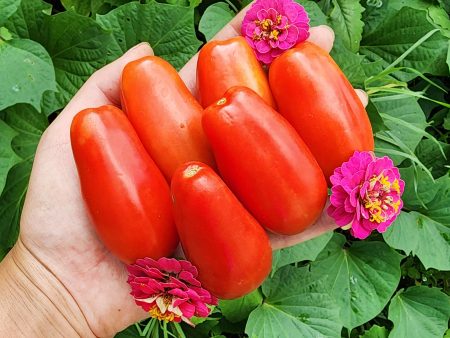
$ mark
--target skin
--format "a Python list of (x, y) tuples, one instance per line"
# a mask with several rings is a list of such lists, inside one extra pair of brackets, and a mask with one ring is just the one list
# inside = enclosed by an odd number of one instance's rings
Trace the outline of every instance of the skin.
[[(146, 313), (134, 304), (126, 280), (127, 276), (124, 265), (107, 250), (97, 237), (90, 221), (80, 193), (79, 182), (70, 144), (70, 125), (75, 114), (84, 109), (109, 104), (120, 106), (120, 76), (125, 64), (154, 53), (147, 43), (143, 43), (131, 49), (120, 58), (93, 74), (52, 124), (47, 129), (42, 137), (37, 150), (21, 220), (21, 232), (17, 243), (0, 265), (0, 336), (10, 336), (11, 332), (17, 332), (18, 336), (35, 337), (92, 337), (96, 336), (109, 337), (131, 324), (147, 317)], [(324, 212), (317, 222), (307, 230), (295, 236), (280, 236), (270, 235), (272, 249), (289, 246), (318, 236), (337, 227)], [(327, 51), (331, 50), (335, 35), (330, 28), (320, 26), (311, 29), (310, 39)], [(180, 75), (190, 90), (196, 95), (196, 54), (181, 71)], [(216, 39), (226, 39), (240, 34), (240, 23), (244, 15), (245, 9), (217, 34)], [(367, 96), (359, 90), (358, 95), (363, 103), (367, 105)]]

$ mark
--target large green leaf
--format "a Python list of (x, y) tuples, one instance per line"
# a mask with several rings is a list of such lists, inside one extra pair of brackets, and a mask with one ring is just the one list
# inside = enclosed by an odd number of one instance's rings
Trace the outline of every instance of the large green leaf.
[(434, 268), (442, 270), (450, 270), (450, 227), (447, 227), (418, 212), (413, 211), (408, 213), (404, 212), (400, 214), (395, 222), (383, 235), (385, 240), (391, 247), (402, 250), (407, 254), (411, 253), (417, 256), (426, 268)]
[(47, 114), (64, 107), (92, 73), (103, 66), (106, 62), (107, 56), (110, 52), (109, 48), (112, 40), (111, 33), (101, 28), (100, 25), (91, 19), (68, 11), (47, 17), (42, 27), (42, 31), (40, 35), (40, 41), (48, 51), (52, 59), (55, 69), (58, 93), (47, 92), (44, 97), (45, 101), (45, 111)]
[(344, 45), (343, 40), (339, 37), (337, 37), (333, 46), (333, 48), (330, 54), (339, 66), (353, 86), (359, 88), (363, 88), (365, 79), (367, 78), (363, 68), (362, 63), (366, 57), (353, 53)]
[(12, 142), (13, 138), (17, 135), (17, 132), (6, 124), (6, 123), (0, 120), (0, 195), (2, 192), (6, 182), (6, 178), (9, 171), (12, 167), (20, 161), (20, 159), (12, 149)]
[(401, 177), (405, 182), (405, 186), (404, 191), (402, 198), (406, 207), (413, 210), (420, 208), (424, 205), (432, 201), (436, 194), (438, 190), (438, 185), (436, 185), (432, 179), (423, 169), (419, 168), (415, 169), (412, 165), (405, 168), (400, 168)]
[(18, 133), (13, 139), (12, 144), (13, 148), (18, 155), (22, 160), (11, 169), (8, 174), (5, 187), (0, 197), (0, 247), (6, 249), (13, 246), (17, 238), (19, 230), (19, 223), (21, 211), (27, 188), (35, 151), (40, 138), (48, 123), (46, 117), (36, 111), (30, 105), (17, 105), (7, 109), (5, 116), (5, 122)]
[(445, 159), (438, 145), (432, 140), (428, 139), (423, 139), (419, 144), (416, 149), (416, 154), (419, 160), (429, 169), (430, 169), (434, 177), (436, 178), (440, 177), (449, 172), (450, 164), (450, 145), (446, 143), (439, 142), (447, 158)]
[(363, 335), (360, 336), (360, 338), (388, 338), (388, 332), (385, 327), (381, 327), (377, 325), (373, 325), (369, 330), (365, 331)]
[(437, 288), (430, 288), (423, 286), (415, 286), (409, 288), (405, 291), (401, 290), (394, 296), (389, 307), (389, 313), (388, 318), (394, 323), (394, 327), (389, 336), (391, 338), (419, 337), (434, 338), (442, 338), (448, 326), (448, 321), (450, 317), (450, 301), (449, 296), (442, 292)]
[(16, 12), (8, 19), (5, 25), (12, 34), (16, 37), (40, 41), (41, 28), (45, 19), (51, 14), (52, 5), (41, 0), (20, 0), (20, 6)]
[(0, 83), (0, 110), (19, 103), (29, 103), (40, 111), (41, 100), (43, 93), (48, 90), (56, 90), (55, 74), (51, 60), (46, 50), (38, 43), (31, 40), (19, 39), (14, 39), (7, 42), (0, 41), (0, 78), (2, 79)]
[(272, 279), (268, 279), (263, 285), (263, 290), (267, 298), (264, 300), (263, 304), (254, 310), (249, 316), (245, 331), (250, 338), (259, 337), (269, 338), (288, 337), (314, 338), (319, 337), (340, 337), (341, 327), (339, 320), (339, 312), (335, 304), (325, 288), (321, 280), (312, 278), (307, 268), (298, 268), (287, 266), (278, 271)]
[(311, 26), (315, 26), (327, 24), (328, 20), (327, 17), (322, 11), (318, 5), (315, 1), (307, 0), (295, 0), (295, 1), (303, 6), (307, 12), (310, 19), (310, 24)]
[[(436, 180), (437, 191), (432, 201), (427, 204), (427, 208), (420, 211), (423, 213), (435, 221), (441, 223), (450, 229), (450, 176), (444, 176)], [(446, 240), (450, 240), (448, 236)]]
[[(402, 147), (397, 140), (398, 138), (406, 148), (413, 154), (420, 141), (423, 137), (422, 133), (413, 129), (414, 127), (423, 130), (427, 127), (425, 116), (416, 98), (411, 97), (385, 96), (387, 97), (373, 98), (372, 102), (381, 114), (385, 114), (393, 118), (392, 120), (384, 119), (384, 124), (390, 129), (376, 134), (375, 144), (377, 148), (399, 151), (403, 151)], [(404, 157), (388, 153), (387, 155), (391, 157), (396, 165), (403, 161)], [(406, 128), (404, 123), (410, 124), (413, 128)], [(376, 151), (380, 155), (385, 155), (384, 151)], [(391, 139), (390, 143), (385, 141), (386, 138)], [(400, 119), (400, 122), (393, 119)]]
[(107, 1), (103, 0), (61, 0), (62, 5), (68, 10), (71, 10), (79, 14), (84, 15), (86, 16), (91, 14), (95, 15), (100, 7)]
[[(360, 52), (372, 60), (382, 59), (383, 66), (386, 67), (397, 59), (419, 40), (435, 28), (427, 19), (427, 12), (408, 7), (404, 7), (393, 15), (385, 17), (385, 20), (372, 32), (364, 36), (361, 45)], [(438, 31), (407, 55), (399, 65), (414, 68), (424, 73), (429, 73), (435, 75), (448, 75), (448, 68), (446, 64), (446, 55), (448, 47), (448, 39), (439, 32)], [(415, 78), (418, 74), (402, 72), (396, 74), (399, 78), (406, 81)]]
[(2, 26), (9, 17), (16, 11), (20, 4), (20, 0), (0, 0), (0, 26)]
[(185, 7), (154, 2), (147, 4), (141, 4), (134, 2), (120, 7), (102, 16), (97, 16), (97, 20), (101, 26), (112, 31), (114, 35), (114, 41), (112, 45), (112, 54), (115, 58), (138, 43), (144, 41), (148, 41), (154, 50), (155, 55), (161, 56), (178, 69), (182, 67), (196, 52), (201, 43), (196, 37), (194, 27), (194, 9), (189, 7)]
[(323, 234), (322, 235), (312, 239), (284, 249), (278, 250), (273, 252), (272, 271), (274, 272), (280, 268), (289, 264), (306, 260), (313, 261), (323, 249), (327, 244), (333, 236), (333, 232), (330, 231)]
[(326, 286), (341, 309), (340, 318), (345, 327), (351, 329), (368, 321), (378, 315), (388, 302), (397, 287), (400, 280), (400, 262), (403, 257), (382, 242), (354, 242), (350, 248), (343, 247), (346, 241), (344, 236), (336, 233), (320, 255), (311, 265), (311, 273), (317, 278), (327, 275)]
[(331, 25), (335, 31), (337, 36), (341, 38), (345, 46), (352, 52), (356, 53), (359, 49), (364, 24), (362, 20), (362, 13), (364, 10), (359, 1), (351, 0), (332, 0), (333, 6), (333, 10), (331, 11), (330, 18)]
[(225, 318), (232, 322), (238, 322), (247, 319), (250, 313), (257, 307), (262, 304), (263, 298), (258, 288), (256, 290), (244, 296), (237, 299), (231, 300), (220, 300), (219, 305), (221, 311)]
[(200, 20), (199, 25), (199, 30), (205, 37), (207, 41), (211, 40), (217, 32), (218, 32), (236, 15), (230, 8), (228, 4), (223, 2), (217, 2), (208, 7), (205, 11)]

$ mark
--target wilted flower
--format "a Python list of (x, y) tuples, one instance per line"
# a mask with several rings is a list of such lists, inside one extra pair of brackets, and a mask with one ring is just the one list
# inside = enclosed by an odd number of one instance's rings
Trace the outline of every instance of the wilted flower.
[(328, 208), (328, 214), (333, 217), (338, 225), (344, 227), (350, 224), (352, 235), (357, 238), (364, 239), (375, 229), (379, 232), (384, 232), (393, 222), (401, 211), (403, 204), (401, 197), (404, 190), (404, 181), (400, 179), (399, 171), (393, 164), (392, 160), (388, 157), (377, 158), (372, 152), (360, 152), (356, 151), (352, 157), (340, 167), (336, 169), (330, 179), (332, 184), (332, 194), (330, 200), (331, 204)]
[(241, 32), (249, 44), (255, 51), (258, 60), (266, 64), (269, 64), (284, 51), (292, 47), (296, 44), (307, 39), (309, 35), (309, 18), (304, 8), (300, 5), (292, 0), (256, 0), (246, 14), (242, 23)]
[(127, 267), (129, 273), (128, 282), (131, 287), (131, 294), (135, 299), (136, 304), (140, 306), (149, 313), (151, 317), (166, 321), (172, 321), (177, 322), (184, 321), (189, 324), (193, 325), (190, 320), (193, 316), (202, 317), (208, 317), (210, 310), (207, 305), (217, 305), (217, 298), (211, 295), (208, 291), (201, 287), (201, 283), (196, 279), (198, 274), (197, 270), (190, 262), (171, 258), (161, 258), (157, 261), (150, 258), (138, 259), (135, 264), (129, 265)]

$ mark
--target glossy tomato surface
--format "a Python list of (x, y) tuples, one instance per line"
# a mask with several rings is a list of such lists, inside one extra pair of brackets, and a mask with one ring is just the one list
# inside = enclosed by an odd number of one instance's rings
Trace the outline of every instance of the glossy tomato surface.
[(223, 41), (211, 41), (202, 47), (199, 54), (197, 68), (197, 81), (199, 90), (200, 102), (204, 108), (214, 103), (222, 97), (227, 90), (233, 86), (244, 86), (252, 89), (266, 101), (271, 107), (275, 105), (269, 86), (267, 76), (251, 48), (243, 37), (239, 36)]
[(312, 154), (293, 128), (284, 118), (268, 105), (253, 91), (244, 87), (232, 87), (220, 101), (205, 110), (202, 121), (203, 126), (214, 153), (221, 176), (238, 198), (263, 226), (275, 233), (289, 235), (298, 233), (314, 223), (322, 212), (327, 196), (326, 182), (322, 172)]
[(328, 180), (334, 170), (344, 162), (348, 160), (355, 150), (364, 151), (374, 150), (374, 143), (371, 126), (368, 116), (362, 104), (350, 83), (330, 55), (319, 47), (309, 42), (303, 42), (280, 56), (271, 65), (269, 71), (269, 77), (271, 89), (277, 103), (278, 110), (294, 127), (313, 153)]
[(108, 249), (125, 263), (133, 263), (137, 258), (150, 257), (155, 259), (171, 255), (178, 243), (178, 239), (172, 213), (169, 187), (162, 174), (145, 150), (137, 135), (123, 112), (114, 106), (103, 106), (98, 108), (83, 110), (75, 116), (71, 128), (71, 143), (80, 181), (82, 194), (93, 223), (100, 238)]
[(190, 92), (173, 67), (167, 61), (155, 56), (148, 56), (127, 64), (122, 73), (121, 85), (122, 105), (145, 147), (168, 181), (177, 167), (186, 162), (195, 160), (214, 165), (213, 155), (212, 154), (201, 126), (201, 118), (203, 109)]
[(258, 223), (246, 210), (233, 194), (222, 180), (211, 168), (200, 162), (191, 162), (177, 169), (172, 179), (171, 188), (174, 204), (174, 214), (181, 243), (186, 257), (198, 268), (201, 285), (220, 299), (231, 299), (243, 296), (257, 288), (269, 274), (271, 266), (272, 253), (268, 237), (264, 230)]

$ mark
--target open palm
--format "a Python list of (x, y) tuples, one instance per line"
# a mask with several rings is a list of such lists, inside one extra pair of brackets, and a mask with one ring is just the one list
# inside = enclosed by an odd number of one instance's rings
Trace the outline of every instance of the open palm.
[[(21, 220), (21, 231), (18, 247), (28, 252), (54, 275), (77, 304), (95, 336), (109, 336), (138, 320), (145, 318), (146, 313), (135, 305), (129, 293), (124, 265), (109, 253), (97, 237), (90, 221), (80, 193), (78, 178), (70, 144), (70, 126), (73, 116), (82, 109), (108, 104), (120, 106), (119, 81), (122, 68), (131, 61), (153, 53), (148, 44), (140, 44), (129, 51), (119, 59), (95, 73), (84, 85), (60, 115), (45, 132), (39, 144)], [(335, 223), (324, 214), (314, 226), (298, 236), (271, 236), (272, 244), (274, 248), (292, 245), (319, 235), (335, 227)], [(325, 27), (312, 28), (310, 39), (330, 51), (333, 41), (333, 32)], [(195, 93), (196, 83), (196, 56), (179, 72), (190, 89)], [(227, 38), (237, 35), (242, 17), (242, 12), (215, 37), (221, 39)]]

